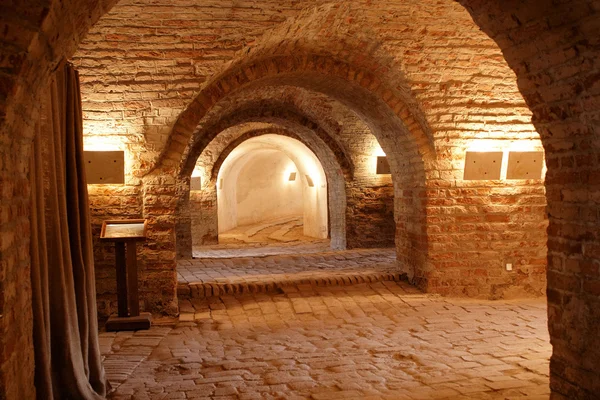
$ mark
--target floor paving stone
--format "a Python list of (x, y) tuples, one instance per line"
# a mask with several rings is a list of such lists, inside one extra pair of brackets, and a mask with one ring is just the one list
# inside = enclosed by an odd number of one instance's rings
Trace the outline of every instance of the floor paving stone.
[(110, 399), (487, 399), (548, 399), (548, 362), (551, 351), (548, 334), (545, 299), (498, 301), (446, 298), (423, 294), (404, 282), (377, 282), (366, 284), (325, 287), (302, 285), (280, 293), (263, 293), (196, 299), (178, 321), (136, 332), (100, 333), (100, 342), (108, 377), (114, 389)]
[(177, 269), (179, 285), (178, 292), (180, 299), (202, 298), (215, 296), (250, 293), (280, 292), (287, 287), (301, 285), (332, 286), (342, 286), (382, 281), (400, 281), (406, 279), (406, 275), (401, 272), (397, 263), (394, 249), (360, 249), (341, 251), (323, 251), (312, 253), (296, 253), (273, 255), (265, 255), (261, 257), (235, 257), (237, 250), (228, 251), (229, 258), (203, 258), (188, 260), (179, 260)]
[(312, 253), (330, 250), (330, 239), (317, 239), (303, 235), (303, 225), (301, 217), (284, 217), (278, 219), (237, 227), (229, 231), (219, 234), (219, 244), (199, 246), (193, 249), (193, 257), (198, 258), (218, 258), (251, 257), (270, 255), (295, 254)]

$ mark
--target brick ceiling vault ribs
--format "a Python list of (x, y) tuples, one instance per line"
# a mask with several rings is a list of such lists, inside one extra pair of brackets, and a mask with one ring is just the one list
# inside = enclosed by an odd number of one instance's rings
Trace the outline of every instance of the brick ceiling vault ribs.
[[(285, 125), (293, 127), (301, 135), (305, 135), (301, 132), (308, 130), (312, 132), (335, 154), (342, 169), (352, 176), (353, 164), (347, 153), (336, 139), (333, 134), (325, 129), (318, 123), (313, 121), (300, 111), (273, 101), (261, 101), (263, 102), (246, 104), (241, 108), (224, 115), (218, 115), (214, 121), (207, 121), (194, 133), (193, 142), (183, 159), (181, 173), (188, 176), (193, 169), (197, 159), (204, 149), (223, 131), (240, 124), (251, 122), (275, 122), (279, 125)], [(303, 128), (298, 131), (299, 126)]]
[(340, 160), (339, 154), (326, 145), (316, 136), (302, 130), (272, 124), (272, 127), (260, 129), (250, 129), (242, 131), (236, 139), (232, 140), (222, 152), (214, 163), (211, 174), (211, 180), (216, 181), (220, 169), (227, 156), (237, 147), (247, 140), (265, 135), (273, 134), (290, 137), (299, 141), (309, 148), (316, 156), (320, 162), (328, 179), (341, 173), (348, 179), (352, 179), (348, 167), (340, 164), (340, 161), (346, 161), (343, 159)]
[[(281, 28), (288, 37), (271, 32), (265, 35), (259, 45), (245, 49), (219, 73), (204, 85), (200, 93), (178, 119), (174, 126), (168, 143), (159, 160), (158, 166), (164, 162), (168, 164), (177, 159), (178, 147), (173, 148), (172, 143), (183, 143), (189, 140), (196, 125), (218, 101), (248, 85), (270, 84), (286, 76), (290, 83), (304, 87), (315, 87), (321, 91), (340, 99), (348, 105), (352, 105), (360, 114), (365, 115), (371, 112), (373, 102), (379, 103), (379, 108), (389, 108), (388, 118), (393, 117), (398, 120), (382, 124), (396, 127), (396, 133), (409, 131), (416, 137), (408, 139), (421, 154), (429, 153), (433, 147), (431, 133), (416, 102), (410, 95), (410, 90), (401, 75), (402, 70), (385, 51), (375, 36), (364, 38), (369, 29), (363, 25), (349, 36), (349, 29), (337, 29), (333, 34), (340, 35), (345, 32), (344, 37), (334, 37), (331, 32), (315, 35), (304, 35), (307, 26), (314, 26), (315, 15), (309, 12), (311, 23), (304, 22), (305, 15), (286, 23), (303, 29)], [(356, 101), (365, 98), (364, 94), (370, 95), (372, 103)], [(384, 120), (382, 113), (370, 118), (374, 120)], [(302, 35), (302, 40), (295, 37), (289, 37), (293, 32)], [(324, 10), (327, 18), (331, 17), (331, 8)], [(317, 9), (317, 15), (324, 12)], [(275, 36), (279, 41), (273, 42)]]

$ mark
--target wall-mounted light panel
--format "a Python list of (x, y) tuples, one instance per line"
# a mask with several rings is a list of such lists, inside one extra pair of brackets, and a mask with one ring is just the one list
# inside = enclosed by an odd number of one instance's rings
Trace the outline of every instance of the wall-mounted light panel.
[(124, 151), (84, 151), (84, 159), (86, 170), (87, 184), (125, 184), (124, 169)]
[(313, 181), (309, 175), (305, 175), (307, 183), (309, 187), (314, 187), (314, 183)]
[(466, 152), (464, 175), (463, 180), (496, 180), (500, 179), (503, 153), (501, 152)]
[(288, 181), (295, 181), (296, 179), (296, 174), (298, 173), (294, 172), (291, 172), (289, 176)]
[(201, 190), (201, 177), (199, 176), (192, 176), (190, 180), (190, 190), (198, 191)]
[(391, 174), (389, 163), (386, 156), (377, 156), (376, 174)]
[(543, 152), (510, 152), (508, 158), (507, 179), (542, 179), (543, 157)]

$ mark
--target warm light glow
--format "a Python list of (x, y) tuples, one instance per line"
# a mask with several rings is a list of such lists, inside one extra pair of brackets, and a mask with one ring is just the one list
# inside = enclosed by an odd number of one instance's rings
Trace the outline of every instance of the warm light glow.
[[(219, 218), (219, 232), (223, 232), (236, 226), (238, 222), (238, 205), (236, 197), (237, 183), (241, 172), (246, 165), (258, 156), (267, 156), (279, 151), (289, 158), (289, 163), (279, 164), (278, 171), (280, 181), (282, 185), (287, 185), (287, 189), (300, 189), (302, 193), (304, 231), (305, 235), (323, 238), (327, 236), (327, 222), (328, 218), (327, 197), (327, 179), (319, 160), (313, 152), (300, 141), (283, 136), (268, 134), (247, 140), (234, 149), (227, 157), (219, 170), (218, 177), (219, 181), (217, 198)], [(290, 177), (292, 173), (296, 173), (296, 179), (291, 181)], [(221, 183), (223, 178), (227, 179), (227, 182)]]
[(519, 141), (514, 141), (509, 143), (506, 149), (509, 151), (521, 152), (538, 151), (543, 151), (540, 141), (532, 140), (523, 140)]
[(370, 149), (368, 153), (369, 162), (371, 173), (377, 177), (377, 179), (382, 179), (382, 174), (377, 173), (378, 167), (378, 157), (387, 157), (386, 153), (384, 152), (379, 143), (375, 138), (373, 138)]
[(375, 140), (374, 140), (372, 148), (370, 153), (373, 157), (382, 156), (386, 156), (385, 152), (384, 152), (379, 143)]
[(295, 181), (296, 177), (294, 176), (293, 180), (291, 176), (293, 174), (297, 174), (298, 169), (294, 162), (290, 160), (283, 172), (282, 177), (284, 183), (290, 184), (290, 183)]
[(191, 177), (203, 177), (204, 175), (204, 169), (201, 167), (196, 166), (192, 172)]
[[(465, 151), (466, 152), (503, 152), (500, 180), (506, 180), (508, 165), (509, 152), (516, 151), (514, 152), (544, 151), (540, 140), (502, 140), (478, 139), (470, 142)], [(542, 177), (545, 177), (546, 168), (544, 164), (542, 172)]]
[(541, 147), (541, 142), (538, 140), (499, 140), (477, 139), (470, 142), (465, 151), (474, 152), (510, 151), (543, 151)]
[(84, 136), (84, 151), (118, 151), (126, 149), (122, 136)]
[(491, 140), (480, 139), (474, 140), (467, 146), (466, 152), (486, 152), (503, 151), (505, 146), (506, 146), (507, 142), (500, 141), (496, 140)]
[(306, 156), (303, 163), (307, 172), (306, 176), (308, 180), (309, 178), (313, 184), (308, 186), (314, 187), (314, 185), (321, 186), (321, 169), (315, 164), (315, 160)]

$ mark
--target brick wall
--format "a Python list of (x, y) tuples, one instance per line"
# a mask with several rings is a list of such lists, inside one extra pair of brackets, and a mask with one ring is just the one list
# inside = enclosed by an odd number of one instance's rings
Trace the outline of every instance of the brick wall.
[(600, 358), (600, 310), (598, 232), (599, 217), (598, 208), (600, 151), (598, 115), (600, 100), (598, 49), (600, 34), (599, 14), (600, 6), (597, 1), (578, 1), (562, 2), (540, 1), (529, 3), (510, 1), (501, 6), (484, 2), (465, 2), (477, 23), (504, 49), (504, 56), (519, 78), (518, 85), (533, 115), (533, 120), (546, 149), (547, 166), (546, 187), (548, 206), (548, 286), (549, 324), (553, 353), (551, 360), (551, 386), (554, 399), (595, 399), (600, 391), (600, 380), (597, 369)]
[[(451, 182), (432, 184), (426, 192), (426, 198), (428, 242), (430, 247), (428, 267), (423, 271), (424, 282), (420, 282), (426, 290), (449, 295), (466, 295), (471, 297), (506, 298), (525, 296), (543, 296), (546, 285), (546, 246), (547, 234), (546, 201), (543, 180), (491, 181), (463, 181), (461, 169), (454, 172), (461, 177)], [(455, 157), (454, 162), (462, 166), (463, 157)], [(505, 270), (507, 262), (513, 265), (512, 271)]]

